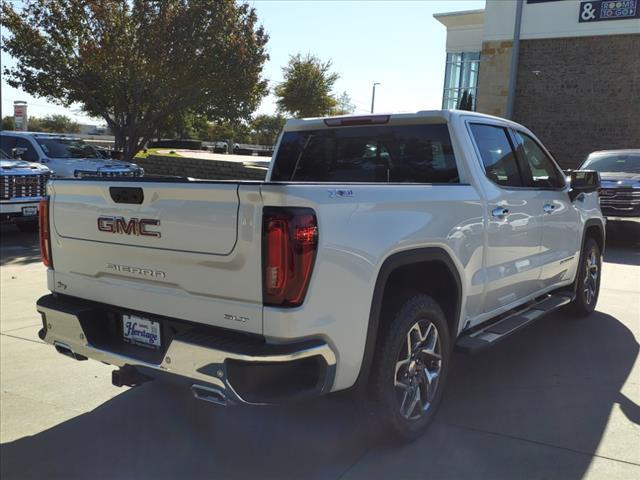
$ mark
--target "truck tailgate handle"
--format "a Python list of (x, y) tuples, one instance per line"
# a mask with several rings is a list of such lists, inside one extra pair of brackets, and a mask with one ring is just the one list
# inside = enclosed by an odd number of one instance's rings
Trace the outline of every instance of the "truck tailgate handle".
[(144, 199), (143, 189), (139, 187), (109, 187), (110, 196), (115, 203), (124, 204), (142, 204)]

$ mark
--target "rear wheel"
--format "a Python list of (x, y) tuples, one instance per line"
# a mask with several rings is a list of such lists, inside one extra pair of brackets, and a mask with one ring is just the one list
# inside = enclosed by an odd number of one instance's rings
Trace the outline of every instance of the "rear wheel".
[(406, 439), (413, 439), (423, 433), (431, 422), (441, 400), (445, 381), (449, 366), (450, 348), (450, 339), (447, 322), (439, 305), (430, 296), (419, 294), (411, 297), (398, 308), (393, 319), (381, 333), (382, 337), (375, 357), (372, 374), (372, 385), (377, 403), (377, 413), (393, 432)]
[(578, 269), (576, 283), (576, 297), (569, 306), (571, 312), (575, 315), (581, 317), (588, 315), (594, 311), (598, 300), (601, 275), (601, 256), (600, 249), (597, 242), (592, 238), (587, 238), (585, 244)]

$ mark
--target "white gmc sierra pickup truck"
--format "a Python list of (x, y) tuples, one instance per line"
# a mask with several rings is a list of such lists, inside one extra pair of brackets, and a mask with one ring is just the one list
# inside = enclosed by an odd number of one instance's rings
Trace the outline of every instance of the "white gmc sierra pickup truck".
[(599, 176), (596, 172), (574, 171), (568, 180), (539, 140), (525, 127), (503, 119), (461, 111), (430, 111), (407, 114), (352, 116), (289, 121), (283, 130), (266, 181), (198, 181), (186, 178), (56, 179), (49, 184), (49, 199), (41, 203), (41, 246), (51, 292), (36, 303), (44, 324), (39, 336), (64, 354), (79, 360), (90, 358), (120, 367), (113, 374), (114, 385), (135, 385), (153, 377), (178, 382), (191, 389), (196, 398), (223, 405), (276, 403), (356, 387), (373, 398), (381, 420), (403, 437), (414, 437), (426, 428), (441, 400), (453, 347), (472, 352), (490, 346), (560, 306), (581, 316), (594, 311), (598, 295), (605, 230), (597, 195)]

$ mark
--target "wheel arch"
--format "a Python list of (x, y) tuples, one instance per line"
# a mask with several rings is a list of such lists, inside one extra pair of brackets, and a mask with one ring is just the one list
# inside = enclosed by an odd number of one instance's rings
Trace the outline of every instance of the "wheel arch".
[[(578, 266), (579, 265), (582, 260), (582, 256), (587, 238), (594, 238), (600, 249), (601, 256), (603, 255), (605, 247), (606, 232), (604, 222), (598, 218), (591, 218), (586, 221), (583, 228), (578, 261)], [(574, 294), (577, 294), (578, 280), (578, 273), (580, 266), (577, 267), (575, 277), (572, 286)]]
[(446, 250), (440, 247), (425, 247), (395, 253), (386, 258), (378, 272), (371, 303), (370, 312), (367, 328), (365, 348), (359, 374), (355, 384), (357, 386), (365, 385), (368, 379), (382, 321), (383, 307), (386, 291), (393, 274), (401, 269), (414, 266), (418, 266), (425, 263), (434, 264), (440, 269), (448, 273), (449, 277), (456, 287), (453, 297), (453, 304), (446, 308), (441, 305), (445, 311), (453, 312), (453, 318), (446, 318), (450, 326), (452, 341), (456, 338), (460, 326), (463, 286), (461, 275), (450, 255)]

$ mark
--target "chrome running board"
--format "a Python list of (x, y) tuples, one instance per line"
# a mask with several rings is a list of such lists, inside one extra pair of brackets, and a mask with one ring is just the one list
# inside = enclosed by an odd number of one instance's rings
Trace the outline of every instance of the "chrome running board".
[(547, 295), (530, 305), (512, 312), (487, 325), (474, 330), (470, 333), (464, 334), (456, 341), (456, 349), (470, 353), (475, 353), (489, 347), (494, 345), (500, 341), (530, 324), (549, 313), (571, 302), (572, 298), (570, 292), (562, 292)]

